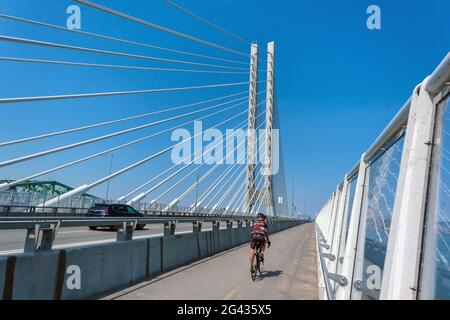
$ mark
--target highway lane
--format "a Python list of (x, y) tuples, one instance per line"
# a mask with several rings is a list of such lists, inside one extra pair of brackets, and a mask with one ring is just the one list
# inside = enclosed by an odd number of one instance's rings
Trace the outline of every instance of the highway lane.
[(264, 277), (253, 282), (250, 277), (248, 262), (249, 245), (244, 245), (188, 265), (126, 289), (106, 296), (102, 299), (133, 300), (174, 299), (179, 300), (211, 300), (280, 299), (284, 300), (293, 299), (318, 299), (317, 284), (317, 269), (314, 224), (307, 224), (272, 235), (271, 239), (272, 245), (266, 255), (266, 259)]
[[(54, 244), (55, 248), (70, 246), (75, 246), (98, 243), (111, 241), (115, 241), (117, 233), (108, 229), (90, 230), (86, 227), (73, 227), (69, 228), (61, 228), (57, 234)], [(26, 233), (26, 230), (0, 230), (0, 255), (18, 253), (23, 251)], [(134, 238), (145, 237), (157, 235), (161, 235), (163, 232), (163, 225), (146, 225), (145, 230), (139, 231), (135, 231)], [(176, 233), (192, 231), (192, 223), (181, 223), (177, 225)], [(211, 228), (211, 223), (205, 223), (203, 227), (204, 230)], [(221, 227), (222, 228), (226, 227), (225, 226), (224, 222)]]

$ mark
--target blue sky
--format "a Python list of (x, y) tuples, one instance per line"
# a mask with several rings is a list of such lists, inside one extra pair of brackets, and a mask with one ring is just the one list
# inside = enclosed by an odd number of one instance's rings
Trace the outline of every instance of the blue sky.
[[(276, 58), (277, 98), (282, 130), (286, 177), (290, 195), (291, 179), (295, 177), (297, 206), (306, 203), (307, 212), (318, 211), (332, 191), (404, 103), (417, 83), (429, 75), (450, 49), (448, 43), (450, 2), (442, 0), (418, 1), (370, 1), (356, 0), (342, 1), (196, 0), (180, 1), (180, 4), (250, 41), (257, 41), (261, 47), (271, 40), (276, 40)], [(160, 72), (100, 69), (0, 62), (0, 97), (7, 97), (160, 88), (164, 87), (247, 81), (248, 75), (217, 75), (171, 74)], [(246, 90), (240, 88), (178, 93), (4, 105), (0, 105), (1, 141), (74, 127), (142, 113)], [(80, 5), (82, 14), (82, 30), (242, 61), (246, 59), (141, 26)], [(159, 24), (246, 52), (248, 48), (241, 43), (175, 10), (160, 0), (140, 1), (98, 0), (98, 3)], [(0, 18), (0, 34), (88, 47), (195, 61), (205, 61), (162, 52), (4, 20)], [(0, 42), (0, 55), (31, 58), (131, 65), (177, 67), (173, 65), (120, 57), (114, 57)], [(0, 12), (63, 26), (67, 17), (66, 9), (73, 1), (42, 1), (1, 0)], [(16, 178), (140, 137), (143, 133), (134, 134), (22, 164), (0, 169), (0, 178)], [(36, 151), (149, 122), (149, 118), (54, 139), (1, 149), (0, 159), (5, 160)], [(48, 177), (75, 186), (103, 177), (109, 171), (109, 158), (101, 157), (85, 165), (52, 174)], [(111, 194), (116, 197), (147, 180), (168, 163), (166, 158), (151, 163), (130, 174), (114, 180), (111, 186)], [(155, 152), (170, 142), (166, 135), (115, 154), (114, 169), (118, 169)], [(373, 3), (381, 7), (382, 29), (373, 31), (366, 29), (366, 8)], [(104, 191), (102, 186), (93, 191), (101, 196)], [(242, 121), (243, 117), (229, 124), (233, 127)], [(212, 118), (207, 123), (214, 124), (219, 118)], [(157, 129), (144, 132), (150, 134)]]

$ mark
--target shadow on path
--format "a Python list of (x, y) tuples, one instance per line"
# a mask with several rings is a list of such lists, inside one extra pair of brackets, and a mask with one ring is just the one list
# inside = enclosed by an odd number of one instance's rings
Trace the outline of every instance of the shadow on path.
[(279, 275), (283, 274), (283, 271), (279, 270), (275, 271), (264, 271), (262, 275), (265, 278), (271, 278), (281, 276)]

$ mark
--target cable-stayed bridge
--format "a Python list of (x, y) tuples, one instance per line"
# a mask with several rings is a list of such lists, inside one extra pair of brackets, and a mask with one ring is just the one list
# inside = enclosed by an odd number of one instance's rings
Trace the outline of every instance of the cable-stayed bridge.
[[(62, 153), (87, 146), (92, 146), (115, 138), (141, 135), (136, 139), (129, 139), (125, 142), (63, 163), (56, 163), (40, 171), (17, 177), (0, 185), (0, 190), (7, 193), (17, 186), (53, 174), (62, 172), (75, 166), (81, 167), (93, 159), (114, 154), (118, 157), (129, 152), (132, 147), (146, 147), (156, 139), (173, 135), (178, 130), (201, 122), (204, 126), (187, 138), (151, 151), (146, 157), (91, 181), (75, 186), (69, 191), (53, 197), (47, 193), (41, 201), (37, 195), (21, 201), (16, 201), (17, 196), (11, 193), (11, 206), (18, 203), (32, 207), (47, 208), (75, 207), (80, 201), (80, 196), (98, 187), (108, 185), (116, 179), (144, 166), (151, 167), (151, 162), (165, 157), (164, 162), (171, 164), (162, 170), (147, 171), (148, 179), (138, 179), (144, 183), (131, 186), (130, 190), (122, 189), (122, 194), (111, 201), (137, 206), (145, 210), (242, 215), (254, 215), (260, 211), (266, 211), (271, 216), (289, 216), (285, 188), (280, 188), (279, 194), (273, 195), (272, 176), (264, 173), (272, 167), (272, 129), (279, 130), (275, 100), (274, 80), (275, 74), (274, 43), (268, 45), (266, 65), (259, 64), (258, 44), (244, 43), (250, 46), (249, 52), (243, 52), (186, 34), (86, 1), (78, 3), (100, 12), (105, 19), (120, 19), (196, 43), (201, 47), (213, 48), (215, 52), (224, 52), (237, 58), (222, 58), (217, 56), (179, 50), (112, 36), (62, 27), (40, 21), (10, 15), (2, 14), (1, 18), (31, 28), (51, 29), (67, 34), (107, 40), (111, 43), (128, 44), (127, 51), (106, 50), (102, 47), (90, 47), (43, 40), (2, 35), (2, 41), (23, 45), (32, 50), (48, 49), (48, 55), (57, 54), (65, 56), (67, 51), (86, 52), (100, 59), (106, 56), (126, 57), (130, 60), (145, 60), (158, 63), (165, 67), (140, 67), (133, 65), (96, 64), (52, 59), (40, 59), (17, 57), (2, 57), (3, 63), (28, 63), (32, 66), (41, 65), (69, 66), (80, 72), (89, 72), (91, 68), (142, 70), (163, 73), (182, 73), (185, 85), (179, 86), (130, 90), (42, 95), (2, 98), (0, 103), (17, 106), (19, 104), (50, 103), (54, 105), (67, 100), (73, 105), (89, 103), (89, 98), (126, 97), (133, 95), (183, 94), (182, 103), (158, 107), (151, 105), (151, 112), (127, 115), (121, 118), (108, 118), (94, 124), (87, 113), (88, 123), (81, 126), (46, 132), (2, 142), (1, 147), (11, 150), (15, 147), (57, 138), (71, 137), (88, 132), (89, 137), (2, 161), (0, 165), (5, 171), (12, 166), (40, 160), (53, 155), (53, 159), (59, 160)], [(195, 73), (211, 75), (215, 78), (211, 83), (198, 85), (187, 84)], [(136, 48), (152, 49), (155, 54), (147, 55), (131, 53)], [(178, 157), (176, 162), (166, 158), (179, 150), (186, 153), (186, 157)], [(108, 129), (117, 124), (126, 125), (125, 129), (116, 131)], [(170, 53), (183, 57), (178, 59), (164, 57), (160, 53)], [(212, 98), (195, 100), (197, 91)], [(96, 134), (96, 129), (110, 130), (105, 134)], [(232, 76), (234, 81), (223, 81), (224, 75)], [(279, 198), (281, 206), (274, 206), (274, 198)], [(284, 176), (275, 175), (276, 179), (284, 182)], [(173, 3), (169, 3), (177, 9), (187, 11)], [(133, 125), (138, 119), (145, 124)], [(251, 152), (245, 153), (247, 145)], [(227, 36), (238, 37), (227, 32)], [(204, 146), (206, 138), (210, 143)], [(152, 134), (147, 134), (151, 128)]]
[[(0, 12), (0, 21), (5, 27), (0, 37), (4, 54), (0, 58), (0, 65), (13, 80), (2, 77), (7, 89), (0, 98), (1, 114), (9, 120), (2, 132), (0, 167), (0, 289), (4, 299), (80, 299), (88, 298), (133, 299), (183, 298), (244, 299), (259, 297), (279, 299), (387, 299), (448, 298), (449, 285), (448, 213), (445, 208), (445, 119), (450, 77), (450, 55), (446, 57), (433, 74), (415, 89), (411, 98), (338, 187), (317, 217), (315, 226), (305, 217), (298, 217), (290, 208), (287, 196), (280, 123), (276, 93), (276, 58), (275, 41), (263, 45), (245, 39), (171, 1), (162, 1), (175, 17), (182, 17), (219, 36), (205, 38), (151, 21), (147, 13), (126, 12), (86, 0), (73, 0), (91, 19), (103, 22), (76, 29), (10, 12)], [(247, 254), (250, 229), (258, 212), (266, 213), (274, 242), (272, 254), (278, 258), (267, 262), (264, 282), (241, 284), (249, 280)], [(113, 205), (123, 211), (121, 216), (85, 217), (93, 205)], [(215, 277), (224, 267), (234, 271), (211, 288), (206, 278)], [(32, 79), (20, 79), (21, 74), (33, 74)], [(152, 281), (163, 274), (164, 281)], [(180, 281), (186, 282), (179, 291)]]
[[(220, 35), (219, 40), (204, 39), (142, 18), (88, 1), (73, 1), (83, 12), (99, 19), (113, 30), (116, 25), (143, 33), (146, 37), (117, 32), (70, 28), (36, 18), (2, 12), (0, 18), (10, 32), (0, 35), (6, 54), (0, 60), (5, 70), (16, 71), (23, 67), (36, 77), (30, 84), (15, 88), (0, 98), (0, 104), (8, 111), (20, 109), (27, 113), (8, 114), (11, 123), (26, 127), (32, 122), (39, 121), (38, 129), (9, 132), (0, 143), (3, 152), (0, 167), (5, 178), (0, 185), (1, 230), (0, 249), (5, 258), (0, 265), (3, 297), (7, 299), (31, 297), (42, 289), (38, 287), (25, 293), (19, 287), (20, 270), (14, 256), (23, 253), (37, 255), (58, 253), (59, 260), (66, 256), (65, 270), (69, 265), (70, 248), (124, 244), (142, 240), (150, 251), (153, 239), (158, 239), (159, 269), (146, 266), (145, 278), (247, 241), (250, 226), (257, 213), (262, 212), (269, 216), (274, 232), (300, 223), (288, 210), (282, 154), (280, 150), (280, 126), (275, 95), (275, 43), (271, 42), (260, 47), (169, 1), (164, 4), (175, 17), (176, 12)], [(89, 209), (111, 204), (119, 211), (138, 210), (142, 215), (91, 217), (85, 216)], [(80, 293), (73, 297), (89, 297), (118, 287), (113, 281), (93, 290)], [(190, 247), (183, 254), (177, 246), (195, 244), (192, 235), (196, 237), (195, 255)], [(32, 83), (47, 81), (39, 90), (30, 89)], [(68, 298), (61, 287), (52, 297)], [(65, 82), (61, 74), (81, 78)], [(167, 39), (170, 45), (163, 45), (154, 39)], [(112, 233), (100, 228), (106, 225), (117, 231)], [(165, 239), (173, 239), (173, 244), (164, 244)], [(176, 253), (175, 261), (165, 261)], [(121, 257), (122, 262), (129, 263), (128, 258)], [(85, 273), (79, 261), (81, 274)]]

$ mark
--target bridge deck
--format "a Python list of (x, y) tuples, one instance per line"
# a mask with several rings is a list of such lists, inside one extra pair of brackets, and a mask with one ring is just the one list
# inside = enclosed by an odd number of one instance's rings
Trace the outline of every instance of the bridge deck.
[(119, 292), (103, 297), (107, 299), (142, 300), (163, 299), (203, 299), (207, 300), (238, 299), (318, 299), (317, 282), (317, 271), (314, 224), (307, 224), (275, 234), (271, 237), (272, 245), (266, 254), (265, 273), (263, 279), (252, 282), (248, 269), (248, 245), (242, 246), (161, 275), (155, 278)]

